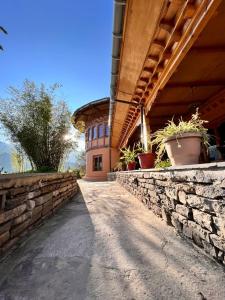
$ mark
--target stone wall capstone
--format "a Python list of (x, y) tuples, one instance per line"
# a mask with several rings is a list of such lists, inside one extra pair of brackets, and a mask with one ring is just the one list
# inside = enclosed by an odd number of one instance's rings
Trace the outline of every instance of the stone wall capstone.
[(211, 256), (221, 263), (225, 264), (225, 174), (225, 165), (221, 168), (208, 168), (191, 169), (187, 168), (181, 169), (171, 169), (146, 171), (116, 172), (116, 179), (119, 183), (140, 200), (158, 216), (164, 219), (168, 225), (174, 226), (177, 232), (184, 237), (189, 239)]
[(22, 235), (23, 235), (44, 219), (51, 215), (68, 200), (72, 198), (78, 191), (78, 187), (76, 177), (73, 173), (54, 173), (48, 174), (0, 175), (0, 255), (4, 253), (16, 243)]

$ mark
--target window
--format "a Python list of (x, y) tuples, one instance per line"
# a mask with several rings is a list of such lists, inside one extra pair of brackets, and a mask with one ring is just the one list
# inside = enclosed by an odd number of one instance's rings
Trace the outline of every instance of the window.
[(104, 124), (100, 124), (98, 127), (98, 138), (100, 138), (104, 137)]
[(97, 126), (93, 126), (95, 127), (92, 127), (92, 139), (97, 139)]
[(105, 124), (105, 136), (108, 137), (109, 135), (109, 129), (108, 124)]
[(99, 156), (94, 156), (93, 159), (93, 171), (102, 171), (102, 155), (97, 155)]
[(89, 128), (88, 131), (87, 135), (88, 133), (88, 141), (91, 141), (91, 128)]

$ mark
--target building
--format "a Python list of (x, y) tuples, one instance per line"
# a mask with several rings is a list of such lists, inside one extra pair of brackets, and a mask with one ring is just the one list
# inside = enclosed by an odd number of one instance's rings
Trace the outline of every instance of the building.
[[(115, 0), (114, 13), (111, 83), (111, 97), (92, 102), (78, 109), (74, 114), (74, 125), (81, 121), (85, 123), (87, 159), (87, 179), (105, 179), (107, 172), (112, 170), (119, 158), (119, 149), (131, 145), (140, 140), (141, 132), (148, 134), (164, 127), (170, 119), (188, 119), (198, 106), (202, 119), (208, 120), (208, 130), (215, 138), (216, 143), (225, 148), (225, 36), (224, 31), (225, 9), (225, 1), (217, 0), (140, 0), (136, 1), (128, 0)], [(102, 137), (103, 127), (108, 121), (107, 133)]]
[[(225, 0), (115, 0), (112, 66), (110, 113), (110, 139), (112, 147), (119, 148), (129, 145), (141, 139), (141, 133), (147, 132), (154, 133), (157, 129), (164, 128), (169, 120), (182, 118), (187, 121), (198, 106), (201, 118), (208, 121), (207, 125), (210, 133), (215, 137), (215, 143), (212, 148), (224, 153), (225, 145), (225, 35), (224, 31), (225, 15)], [(225, 262), (224, 221), (219, 229), (216, 223), (215, 213), (220, 221), (225, 219), (224, 199), (225, 175), (225, 163), (220, 161), (212, 163), (176, 166), (158, 170), (143, 170), (123, 172), (116, 172), (113, 177), (125, 188), (141, 201), (158, 216), (163, 218), (167, 224), (175, 227), (178, 233), (187, 238), (217, 260)], [(219, 199), (223, 199), (219, 210), (215, 211), (212, 204), (220, 205)], [(207, 227), (203, 220), (208, 219), (213, 227)], [(220, 198), (215, 192), (217, 188), (222, 193)], [(211, 203), (206, 211), (205, 206), (207, 201)]]
[(119, 152), (114, 148), (110, 148), (109, 137), (108, 117), (109, 115), (109, 106), (110, 98), (104, 98), (97, 100), (93, 101), (83, 106), (75, 111), (72, 117), (72, 121), (75, 127), (76, 128), (85, 133), (86, 162), (86, 171), (85, 180), (107, 180), (107, 174), (110, 170), (110, 164), (115, 165), (119, 158)]

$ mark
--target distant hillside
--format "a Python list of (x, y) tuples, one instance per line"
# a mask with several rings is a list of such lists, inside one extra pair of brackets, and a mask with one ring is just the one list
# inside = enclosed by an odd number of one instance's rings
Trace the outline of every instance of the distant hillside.
[(11, 173), (13, 170), (11, 162), (11, 153), (13, 149), (14, 148), (10, 145), (6, 143), (0, 141), (0, 170), (3, 166), (4, 171), (8, 173)]

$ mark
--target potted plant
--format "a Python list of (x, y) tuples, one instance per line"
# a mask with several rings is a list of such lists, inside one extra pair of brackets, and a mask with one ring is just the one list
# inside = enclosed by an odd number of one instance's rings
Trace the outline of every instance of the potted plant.
[(135, 158), (137, 157), (136, 150), (133, 146), (133, 149), (130, 149), (130, 145), (129, 147), (121, 149), (119, 150), (121, 151), (123, 155), (120, 159), (125, 161), (125, 162), (127, 166), (128, 171), (133, 170), (135, 169), (136, 165)]
[(136, 147), (137, 147), (137, 151), (138, 155), (139, 163), (141, 167), (141, 169), (146, 169), (153, 168), (154, 166), (155, 157), (155, 153), (152, 152), (152, 144), (150, 140), (148, 140), (147, 145), (147, 147), (145, 148), (142, 143), (139, 142)]
[(166, 151), (172, 165), (180, 165), (195, 164), (199, 163), (199, 159), (201, 150), (201, 145), (202, 141), (207, 147), (208, 143), (208, 137), (207, 130), (203, 124), (208, 122), (200, 119), (198, 109), (195, 114), (194, 113), (189, 121), (184, 121), (180, 118), (178, 125), (175, 124), (173, 120), (169, 121), (166, 127), (155, 132), (154, 137), (153, 143), (158, 145), (156, 155), (157, 153), (157, 158), (156, 163), (160, 162), (165, 152)]
[(126, 169), (126, 165), (124, 161), (123, 160), (118, 162), (117, 162), (113, 170), (116, 171), (125, 171)]

